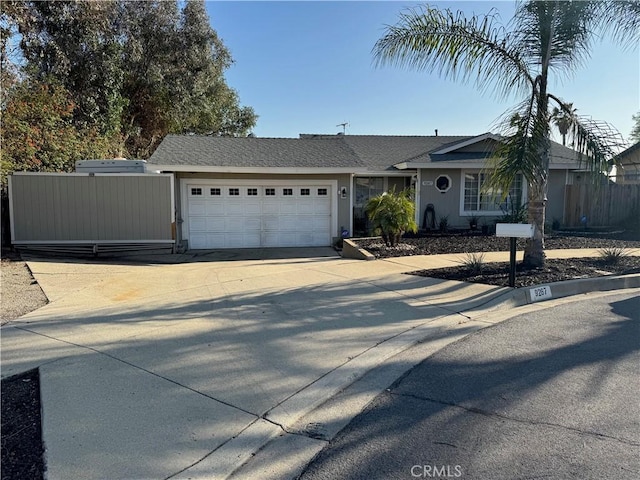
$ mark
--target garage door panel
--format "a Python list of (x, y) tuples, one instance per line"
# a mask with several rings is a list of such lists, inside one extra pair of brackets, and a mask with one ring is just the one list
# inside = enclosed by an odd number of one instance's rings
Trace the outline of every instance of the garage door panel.
[(262, 221), (261, 217), (257, 216), (259, 217), (248, 217), (244, 219), (244, 224), (243, 229), (246, 231), (257, 231), (258, 233), (261, 231)]
[(309, 216), (299, 216), (301, 217), (297, 217), (297, 219), (295, 227), (296, 230), (306, 231), (311, 230), (314, 226), (314, 218)]
[(207, 225), (207, 218), (205, 217), (192, 217), (190, 220), (190, 230), (193, 232), (206, 232), (208, 228)]
[[(190, 249), (307, 246), (320, 246), (329, 245), (331, 241), (331, 220), (332, 205), (331, 188), (327, 186), (284, 185), (276, 186), (236, 185), (206, 185), (188, 186), (188, 204)], [(198, 195), (191, 192), (203, 192)]]
[(318, 202), (316, 202), (313, 206), (313, 213), (318, 214), (322, 214), (329, 215), (331, 212), (331, 206), (329, 201), (324, 199), (322, 201)]
[(223, 216), (225, 211), (223, 202), (217, 199), (207, 203), (206, 208), (206, 215), (210, 215)]
[(284, 216), (279, 218), (279, 222), (280, 230), (295, 231), (299, 229), (298, 225), (299, 217), (289, 216)]
[(207, 218), (206, 225), (206, 232), (212, 232), (217, 233), (226, 231), (225, 223), (224, 222), (224, 218), (216, 217), (212, 218)]
[(263, 228), (266, 232), (271, 230), (275, 231), (279, 229), (280, 227), (280, 221), (278, 216), (263, 216), (262, 218), (262, 222)]
[(309, 200), (302, 200), (297, 203), (297, 213), (305, 215), (314, 213), (314, 205), (313, 201)]
[(322, 218), (314, 217), (313, 220), (313, 225), (312, 227), (314, 231), (330, 232), (330, 218)]
[(265, 214), (278, 214), (280, 211), (280, 204), (276, 202), (271, 201), (267, 201), (263, 203), (262, 208), (262, 213)]
[(233, 216), (231, 215), (241, 216), (243, 213), (245, 209), (245, 205), (239, 202), (238, 203), (230, 201), (225, 202), (225, 212), (227, 216)]
[[(252, 234), (244, 234), (242, 245), (246, 248), (252, 248), (261, 246), (261, 239), (262, 236), (260, 232)], [(237, 247), (237, 245), (230, 245), (230, 248)]]
[(190, 200), (189, 205), (189, 209), (188, 211), (190, 216), (195, 215), (205, 215), (206, 213), (206, 203), (202, 201), (198, 201)]
[(262, 213), (262, 206), (260, 202), (252, 199), (252, 201), (250, 202), (246, 202), (242, 205), (243, 209), (243, 215), (261, 215)]
[(294, 199), (292, 198), (288, 198), (287, 200), (280, 205), (280, 209), (278, 213), (286, 215), (295, 214), (296, 212), (296, 203)]
[(190, 242), (189, 247), (193, 249), (202, 249), (207, 248), (207, 234), (203, 233), (191, 233), (189, 242)]

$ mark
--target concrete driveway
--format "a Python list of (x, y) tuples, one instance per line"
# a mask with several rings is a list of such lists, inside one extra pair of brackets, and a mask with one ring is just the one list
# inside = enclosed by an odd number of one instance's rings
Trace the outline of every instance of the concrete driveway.
[(433, 351), (487, 325), (479, 306), (506, 298), (511, 292), (507, 288), (430, 279), (401, 274), (422, 267), (426, 259), (366, 262), (342, 259), (330, 249), (279, 250), (166, 257), (138, 257), (123, 261), (31, 260), (28, 264), (51, 303), (2, 328), (2, 377), (40, 367), (44, 436), (48, 479), (91, 479), (226, 478), (272, 438), (294, 429), (297, 421), (376, 366), (420, 341), (423, 351)]

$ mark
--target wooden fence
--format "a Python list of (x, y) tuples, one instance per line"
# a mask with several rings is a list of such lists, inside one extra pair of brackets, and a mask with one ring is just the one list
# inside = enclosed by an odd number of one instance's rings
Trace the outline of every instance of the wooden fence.
[(586, 184), (567, 185), (565, 193), (565, 212), (564, 225), (568, 227), (577, 227), (585, 225), (584, 218), (587, 226), (594, 227), (626, 226), (630, 228), (634, 223), (637, 227), (640, 217), (640, 184), (623, 185), (611, 184), (597, 186)]

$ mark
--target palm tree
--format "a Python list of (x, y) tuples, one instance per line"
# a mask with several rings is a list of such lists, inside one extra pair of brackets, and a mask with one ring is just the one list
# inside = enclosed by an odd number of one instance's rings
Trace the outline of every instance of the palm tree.
[(492, 89), (496, 95), (522, 95), (524, 100), (504, 115), (502, 144), (495, 153), (491, 173), (491, 183), (506, 193), (518, 172), (522, 174), (528, 183), (528, 221), (535, 225), (534, 238), (528, 241), (525, 249), (524, 264), (530, 267), (542, 267), (544, 263), (544, 228), (550, 145), (550, 101), (570, 118), (568, 131), (580, 158), (591, 171), (605, 172), (621, 141), (619, 133), (606, 124), (571, 115), (571, 107), (547, 91), (550, 73), (565, 75), (572, 73), (588, 56), (591, 42), (597, 34), (608, 33), (625, 46), (634, 46), (640, 38), (640, 2), (628, 1), (527, 1), (518, 3), (514, 17), (507, 27), (501, 25), (495, 12), (482, 16), (465, 17), (463, 13), (426, 7), (408, 10), (401, 14), (398, 24), (388, 27), (385, 35), (376, 42), (372, 53), (377, 66), (391, 64), (439, 74), (447, 78), (464, 82), (473, 80), (482, 91)]
[(562, 137), (562, 142), (563, 146), (566, 146), (566, 136), (568, 133), (571, 126), (571, 119), (576, 113), (577, 109), (573, 107), (573, 103), (566, 103), (566, 106), (570, 113), (567, 113), (567, 111), (562, 110), (555, 106), (552, 111), (551, 118), (555, 124)]

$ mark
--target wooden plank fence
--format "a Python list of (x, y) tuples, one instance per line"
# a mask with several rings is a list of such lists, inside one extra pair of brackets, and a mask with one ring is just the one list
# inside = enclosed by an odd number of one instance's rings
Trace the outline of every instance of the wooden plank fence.
[(632, 224), (637, 226), (640, 219), (640, 184), (623, 185), (611, 183), (611, 184), (597, 186), (586, 184), (567, 185), (565, 192), (565, 212), (564, 225), (568, 227), (577, 227), (585, 225), (581, 220), (586, 216), (586, 226), (591, 227), (605, 227), (618, 226), (631, 228)]

